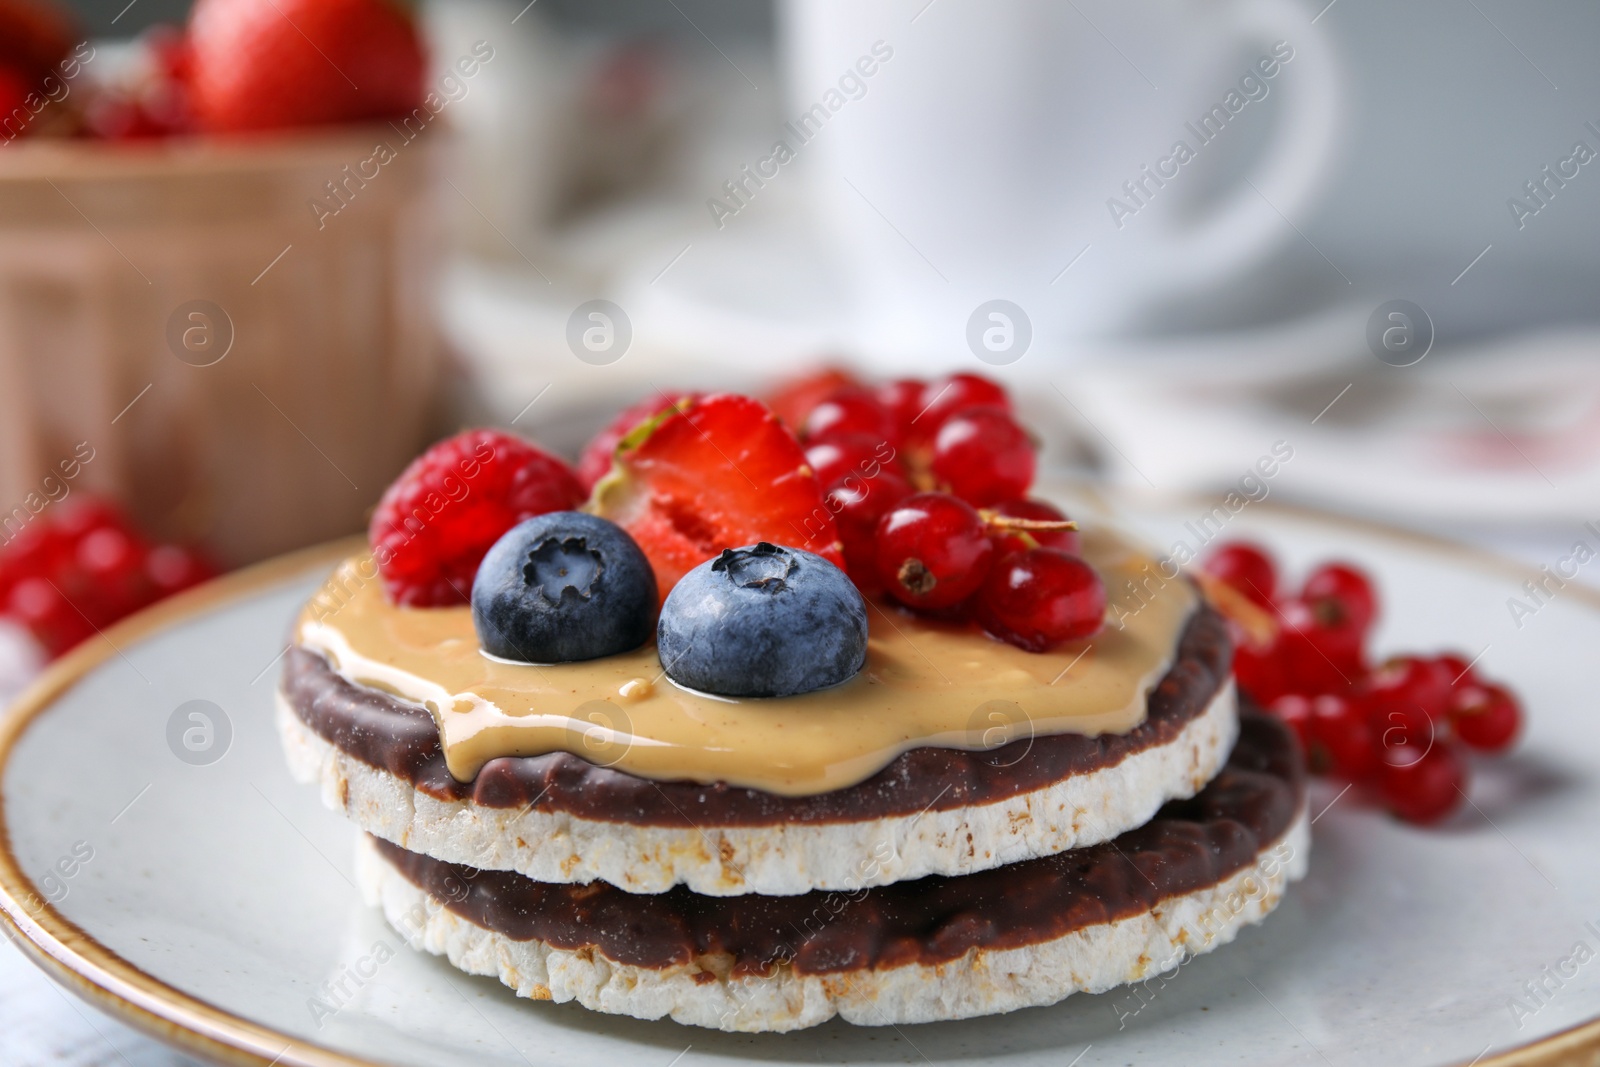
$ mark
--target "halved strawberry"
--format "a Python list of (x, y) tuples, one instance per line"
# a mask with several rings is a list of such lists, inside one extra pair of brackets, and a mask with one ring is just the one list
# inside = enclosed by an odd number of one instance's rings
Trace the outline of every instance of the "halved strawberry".
[(684, 399), (696, 398), (702, 395), (698, 393), (667, 394), (656, 392), (625, 409), (592, 438), (582, 451), (575, 469), (579, 481), (586, 493), (591, 493), (600, 479), (610, 472), (617, 447), (632, 430)]
[(651, 560), (663, 599), (684, 573), (724, 550), (765, 540), (815, 552), (843, 568), (843, 555), (833, 517), (823, 501), (822, 490), (796, 439), (767, 407), (752, 398), (731, 394), (687, 398), (630, 433), (617, 448), (613, 470), (598, 483), (587, 509), (624, 526)]

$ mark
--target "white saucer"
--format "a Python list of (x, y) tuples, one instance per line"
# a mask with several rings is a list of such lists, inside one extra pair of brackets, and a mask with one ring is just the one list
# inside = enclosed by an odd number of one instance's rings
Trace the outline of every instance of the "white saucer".
[[(405, 949), (351, 886), (352, 829), (287, 777), (273, 727), (271, 694), (289, 620), (347, 544), (273, 562), (178, 599), (114, 629), (56, 666), (0, 724), (0, 905), (34, 960), (91, 1002), (187, 1050), (231, 1063), (265, 1065), (450, 1065), (778, 1063), (1231, 1064), (1444, 1065), (1553, 1064), (1562, 1051), (1600, 1051), (1600, 958), (1561, 971), (1580, 943), (1600, 956), (1600, 718), (1594, 713), (1600, 596), (1570, 587), (1517, 630), (1505, 606), (1526, 576), (1513, 567), (1430, 541), (1255, 504), (1227, 529), (1270, 540), (1298, 566), (1335, 553), (1357, 559), (1377, 573), (1390, 608), (1378, 639), (1382, 650), (1459, 647), (1515, 686), (1528, 702), (1532, 729), (1515, 757), (1481, 766), (1469, 809), (1439, 830), (1414, 830), (1319, 786), (1311, 874), (1265, 924), (1145, 991), (1149, 1003), (1130, 1016), (1130, 989), (986, 1020), (870, 1030), (837, 1022), (800, 1034), (741, 1036), (598, 1015), (571, 1004), (532, 1003)], [(1123, 517), (1165, 549), (1203, 509), (1199, 504)], [(1524, 984), (1543, 982), (1548, 991), (1535, 999)], [(1513, 997), (1533, 1010), (1514, 1017)]]

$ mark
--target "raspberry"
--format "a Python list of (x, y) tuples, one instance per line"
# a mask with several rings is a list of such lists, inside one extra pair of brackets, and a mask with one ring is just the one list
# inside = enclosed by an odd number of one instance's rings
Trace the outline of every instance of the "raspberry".
[(549, 512), (574, 509), (584, 496), (575, 475), (564, 462), (520, 438), (497, 430), (469, 430), (433, 446), (411, 463), (380, 499), (369, 526), (369, 537), (387, 593), (395, 603), (415, 607), (450, 606), (467, 603), (479, 563), (490, 547), (509, 529), (525, 519)]

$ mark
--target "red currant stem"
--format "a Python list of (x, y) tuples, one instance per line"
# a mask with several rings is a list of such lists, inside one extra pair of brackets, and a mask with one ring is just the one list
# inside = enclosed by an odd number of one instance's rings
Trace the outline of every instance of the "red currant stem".
[(990, 509), (979, 509), (979, 513), (986, 525), (1000, 529), (1026, 531), (1074, 531), (1080, 528), (1074, 520), (1044, 520), (1007, 516)]
[(930, 447), (919, 445), (908, 445), (900, 451), (899, 457), (908, 480), (917, 492), (929, 492), (937, 489), (931, 470), (932, 453)]
[(1191, 573), (1207, 599), (1226, 617), (1238, 623), (1246, 632), (1253, 643), (1262, 648), (1273, 642), (1281, 628), (1279, 621), (1268, 612), (1230, 585), (1201, 570)]

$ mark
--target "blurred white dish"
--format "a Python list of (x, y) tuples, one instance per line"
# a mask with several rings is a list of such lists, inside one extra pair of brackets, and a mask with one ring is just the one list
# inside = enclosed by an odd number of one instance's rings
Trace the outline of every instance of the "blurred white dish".
[[(132, 620), (59, 665), (14, 709), (1, 728), (0, 902), (32, 957), (92, 1002), (187, 1049), (248, 1065), (504, 1065), (586, 1062), (664, 1066), (677, 1056), (784, 1063), (902, 1061), (1029, 1064), (1224, 1063), (1382, 1062), (1401, 1066), (1476, 1061), (1483, 1067), (1535, 1063), (1533, 1052), (1501, 1058), (1499, 1051), (1543, 1038), (1538, 1060), (1561, 1048), (1600, 1049), (1600, 967), (1580, 967), (1518, 1023), (1507, 1006), (1584, 942), (1595, 947), (1600, 858), (1591, 823), (1600, 795), (1600, 723), (1592, 714), (1591, 651), (1600, 640), (1600, 597), (1570, 590), (1516, 632), (1503, 605), (1524, 577), (1516, 568), (1435, 543), (1261, 505), (1242, 512), (1227, 533), (1267, 538), (1297, 567), (1335, 552), (1371, 566), (1391, 607), (1379, 636), (1382, 648), (1461, 646), (1526, 696), (1532, 727), (1518, 755), (1484, 769), (1466, 812), (1440, 830), (1416, 831), (1321, 789), (1312, 873), (1272, 919), (1223, 952), (1191, 962), (1129, 1018), (1130, 990), (990, 1019), (889, 1031), (834, 1024), (799, 1035), (737, 1036), (596, 1015), (573, 1005), (533, 1004), (404, 949), (349, 885), (352, 829), (289, 780), (270, 720), (275, 663), (290, 618), (347, 544), (265, 565)], [(1123, 515), (1157, 545), (1181, 535), (1190, 507)], [(195, 700), (211, 701), (209, 729), (182, 741)], [(27, 904), (28, 894), (55, 898), (52, 906)], [(1587, 1022), (1578, 1037), (1551, 1036)]]
[[(961, 336), (968, 314), (999, 297), (1027, 307), (1038, 338), (1059, 340), (1120, 327), (1153, 299), (1225, 284), (1296, 236), (1284, 219), (1304, 216), (1335, 159), (1343, 97), (1341, 63), (1325, 30), (1294, 0), (1085, 0), (1067, 6), (1050, 0), (900, 0), (864, 5), (846, 0), (788, 0), (781, 7), (789, 121), (779, 135), (803, 172), (816, 217), (872, 311), (875, 345), (912, 336), (925, 347), (946, 327)], [(761, 178), (783, 181), (779, 165), (757, 162), (753, 180), (740, 176), (728, 200), (765, 196)], [(1078, 255), (1084, 260), (1065, 282), (1055, 285)]]

